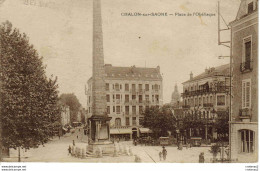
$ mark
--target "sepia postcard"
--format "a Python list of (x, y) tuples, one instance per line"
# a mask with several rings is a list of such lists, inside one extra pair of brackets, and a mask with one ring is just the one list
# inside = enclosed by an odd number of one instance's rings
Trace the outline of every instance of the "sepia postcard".
[(258, 20), (258, 0), (214, 0), (208, 1), (196, 0), (111, 0), (0, 0), (0, 150), (1, 169), (5, 171), (25, 171), (30, 169), (25, 167), (27, 162), (54, 163), (156, 163), (197, 163), (225, 165), (225, 163), (248, 163), (239, 169), (246, 170), (258, 170)]

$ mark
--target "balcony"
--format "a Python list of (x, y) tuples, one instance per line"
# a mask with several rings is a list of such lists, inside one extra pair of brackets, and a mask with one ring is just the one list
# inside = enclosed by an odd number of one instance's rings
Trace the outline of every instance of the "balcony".
[(216, 86), (216, 87), (199, 90), (191, 91), (186, 91), (180, 95), (183, 95), (181, 96), (185, 98), (186, 97), (190, 97), (197, 96), (210, 93), (224, 93), (229, 91), (229, 86)]
[(126, 104), (126, 105), (130, 103), (129, 100), (125, 100), (124, 104)]
[(129, 103), (132, 105), (137, 105), (137, 101), (135, 100), (133, 100)]
[(115, 100), (116, 104), (120, 104), (120, 99), (117, 99)]
[(240, 119), (250, 119), (251, 117), (251, 110), (247, 108), (243, 109), (240, 109), (239, 111), (239, 115)]
[(213, 107), (213, 103), (206, 103), (202, 105), (204, 106), (202, 107)]
[(190, 105), (183, 105), (182, 108), (186, 109), (190, 108)]
[(137, 93), (137, 90), (135, 89), (130, 89), (130, 93), (135, 94)]
[(240, 64), (240, 70), (242, 73), (247, 72), (248, 72), (252, 71), (253, 67), (252, 69), (252, 61), (247, 61)]

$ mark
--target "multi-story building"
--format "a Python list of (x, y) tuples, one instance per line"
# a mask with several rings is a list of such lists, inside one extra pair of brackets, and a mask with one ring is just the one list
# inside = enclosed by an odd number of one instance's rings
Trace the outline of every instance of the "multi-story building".
[(72, 124), (70, 122), (70, 110), (69, 106), (65, 105), (61, 105), (61, 125), (63, 126)]
[(183, 101), (183, 114), (182, 118), (188, 117), (187, 118), (195, 122), (199, 120), (203, 122), (203, 128), (191, 128), (187, 131), (183, 133), (185, 138), (193, 137), (194, 136), (198, 136), (208, 141), (210, 139), (211, 141), (218, 138), (218, 136), (215, 130), (214, 125), (215, 120), (217, 117), (221, 117), (221, 115), (228, 115), (229, 97), (229, 89), (230, 85), (229, 68), (230, 70), (229, 63), (215, 68), (214, 67), (207, 69), (202, 73), (195, 77), (194, 78), (192, 72), (190, 75), (190, 80), (183, 83), (183, 91), (182, 95)]
[[(131, 139), (139, 135), (140, 121), (142, 118), (142, 113), (145, 109), (145, 108), (153, 105), (156, 106), (162, 106), (163, 102), (162, 100), (163, 96), (162, 89), (162, 78), (159, 66), (156, 68), (139, 68), (134, 66), (130, 67), (116, 67), (106, 63), (105, 68), (106, 97), (107, 103), (107, 112), (108, 116), (112, 118), (110, 122), (111, 126), (110, 133), (112, 138), (116, 136), (122, 135), (121, 138)], [(87, 83), (88, 84), (87, 97), (87, 101), (88, 119), (91, 115), (92, 108), (92, 96), (91, 92), (92, 78), (90, 78)]]
[(231, 47), (232, 67), (232, 97), (232, 109), (230, 118), (231, 120), (231, 129), (230, 127), (231, 135), (230, 139), (231, 147), (231, 159), (240, 162), (258, 162), (258, 0), (242, 0), (235, 20), (230, 23), (231, 29)]

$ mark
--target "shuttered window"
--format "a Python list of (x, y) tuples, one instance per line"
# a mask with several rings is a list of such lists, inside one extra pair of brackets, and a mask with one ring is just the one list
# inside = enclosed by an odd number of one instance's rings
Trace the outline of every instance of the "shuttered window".
[(251, 80), (243, 80), (242, 83), (242, 108), (250, 108), (251, 106)]

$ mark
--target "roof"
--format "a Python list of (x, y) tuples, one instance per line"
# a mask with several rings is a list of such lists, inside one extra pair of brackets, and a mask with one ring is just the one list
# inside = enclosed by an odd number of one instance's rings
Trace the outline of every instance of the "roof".
[(202, 79), (210, 77), (219, 76), (224, 76), (228, 77), (230, 74), (229, 75), (230, 69), (230, 65), (228, 64), (224, 64), (226, 65), (222, 65), (214, 68), (215, 67), (208, 69), (206, 69), (205, 72), (202, 73), (185, 82), (182, 84), (186, 83), (191, 82)]
[[(110, 64), (106, 64), (104, 65), (105, 73), (105, 79), (119, 79), (138, 80), (162, 80), (162, 77), (160, 73), (160, 67), (158, 66), (155, 68), (148, 68), (132, 66), (130, 67), (121, 67), (113, 66)], [(88, 80), (90, 81), (92, 78), (92, 77)]]
[(160, 72), (160, 68), (159, 66), (155, 68), (144, 68), (132, 66), (130, 67), (119, 67), (113, 66), (110, 64), (106, 64), (105, 66), (105, 70), (106, 78), (112, 78), (112, 79), (116, 78), (140, 80), (150, 79), (157, 80), (161, 80), (162, 78)]

